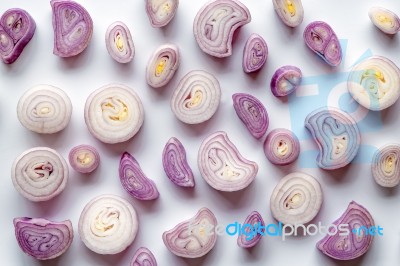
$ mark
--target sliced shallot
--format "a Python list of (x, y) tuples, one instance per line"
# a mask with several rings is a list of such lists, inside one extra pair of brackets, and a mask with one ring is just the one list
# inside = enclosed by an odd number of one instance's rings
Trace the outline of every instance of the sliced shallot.
[(245, 73), (250, 73), (255, 72), (261, 69), (264, 65), (267, 59), (268, 55), (268, 47), (266, 42), (260, 35), (253, 33), (249, 38), (246, 43), (243, 52), (243, 57), (242, 66)]
[(244, 248), (249, 248), (253, 247), (261, 240), (262, 236), (262, 235), (258, 233), (258, 229), (259, 227), (262, 233), (262, 229), (261, 227), (265, 226), (264, 220), (263, 220), (261, 215), (256, 211), (252, 211), (247, 217), (243, 223), (244, 226), (249, 225), (247, 224), (254, 226), (251, 228), (247, 227), (244, 229), (246, 233), (238, 236), (237, 241), (238, 246)]
[(131, 62), (135, 54), (135, 49), (131, 34), (129, 28), (124, 23), (120, 21), (116, 21), (109, 26), (106, 32), (105, 37), (106, 47), (111, 57), (116, 61), (120, 63), (127, 63)]
[(148, 249), (144, 247), (141, 247), (136, 251), (130, 264), (130, 266), (157, 266), (157, 262), (152, 252)]
[(393, 12), (387, 9), (380, 7), (371, 7), (368, 14), (370, 19), (374, 25), (382, 31), (387, 34), (396, 34), (400, 29), (400, 18)]
[(300, 84), (302, 79), (302, 73), (300, 69), (294, 66), (287, 65), (279, 68), (276, 70), (271, 79), (270, 87), (272, 92), (274, 96), (279, 97), (287, 96), (288, 95), (295, 91)]
[(278, 165), (287, 165), (293, 163), (298, 158), (300, 151), (300, 144), (298, 138), (292, 131), (282, 128), (272, 130), (268, 135), (264, 143), (264, 152), (268, 160), (272, 163)]
[(376, 151), (374, 155), (372, 160), (371, 165), (372, 174), (377, 184), (383, 187), (393, 187), (397, 186), (400, 182), (400, 144), (389, 144), (382, 147)]
[(273, 0), (273, 2), (274, 8), (277, 14), (283, 23), (290, 27), (296, 27), (302, 23), (304, 16), (304, 11), (301, 0)]
[(69, 154), (69, 162), (72, 168), (76, 171), (82, 173), (90, 173), (94, 171), (99, 165), (100, 161), (100, 156), (97, 150), (93, 146), (87, 145), (78, 145), (71, 149), (70, 153)]
[(158, 28), (166, 26), (174, 17), (177, 11), (179, 4), (179, 0), (146, 0), (146, 12), (150, 21), (152, 27)]

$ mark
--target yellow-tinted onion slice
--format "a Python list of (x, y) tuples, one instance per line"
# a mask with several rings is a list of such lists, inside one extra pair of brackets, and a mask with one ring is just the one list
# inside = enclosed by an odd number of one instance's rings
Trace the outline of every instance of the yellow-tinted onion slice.
[(166, 26), (174, 17), (177, 11), (179, 4), (179, 0), (146, 0), (146, 12), (152, 26), (157, 28)]
[(102, 142), (112, 144), (126, 141), (132, 138), (139, 130), (143, 124), (144, 116), (144, 112), (142, 103), (139, 97), (133, 89), (121, 84), (109, 84), (98, 89), (89, 95), (86, 101), (85, 108), (85, 122), (91, 134)]
[(100, 156), (97, 150), (93, 146), (87, 145), (79, 145), (73, 148), (72, 148), (69, 154), (69, 162), (72, 168), (76, 171), (82, 173), (90, 173), (94, 171), (99, 165), (100, 161)]
[(382, 147), (376, 151), (372, 160), (371, 164), (372, 174), (377, 184), (383, 187), (392, 187), (397, 186), (400, 182), (400, 144), (389, 144)]
[(258, 165), (254, 162), (245, 159), (239, 152), (235, 146), (229, 139), (226, 133), (222, 131), (219, 131), (207, 137), (202, 143), (198, 155), (198, 165), (201, 175), (210, 186), (217, 190), (231, 192), (240, 190), (246, 188), (256, 177), (258, 170)]
[(135, 49), (131, 34), (129, 29), (123, 22), (117, 21), (109, 26), (106, 32), (105, 37), (106, 47), (109, 53), (113, 59), (120, 63), (127, 63), (131, 62), (135, 54)]
[(99, 254), (116, 254), (122, 252), (132, 244), (137, 234), (139, 226), (138, 216), (134, 208), (129, 202), (124, 199), (114, 195), (101, 195), (91, 200), (85, 207), (80, 215), (78, 231), (82, 242), (91, 250)]
[(380, 7), (371, 7), (368, 14), (373, 24), (386, 34), (396, 34), (400, 29), (400, 18), (393, 12), (387, 9)]
[(395, 103), (398, 99), (400, 95), (400, 69), (390, 60), (382, 56), (373, 56), (366, 59), (355, 66), (353, 68), (348, 77), (348, 89), (353, 98), (361, 105), (368, 109), (375, 111), (386, 109)]
[(305, 224), (313, 220), (318, 213), (322, 204), (323, 196), (320, 184), (315, 178), (305, 173), (296, 172), (288, 175), (281, 179), (274, 189), (271, 196), (270, 202), (270, 206), (273, 217), (284, 224), (290, 224), (294, 225), (299, 224)]
[(214, 214), (207, 208), (201, 208), (194, 217), (188, 220), (181, 222), (172, 229), (163, 233), (162, 237), (165, 245), (172, 253), (178, 256), (186, 258), (196, 258), (204, 256), (214, 247), (217, 240), (217, 234), (213, 231), (217, 225), (217, 220)]
[(148, 249), (144, 247), (140, 247), (135, 253), (130, 264), (130, 266), (157, 266), (157, 262), (152, 252)]
[(287, 165), (294, 162), (298, 158), (300, 151), (300, 144), (298, 139), (296, 135), (291, 131), (286, 129), (281, 128), (272, 130), (268, 135), (264, 143), (264, 152), (268, 160), (272, 163), (278, 165)]
[(285, 24), (290, 27), (296, 27), (302, 23), (304, 16), (304, 11), (301, 0), (272, 0), (274, 7), (275, 10), (279, 17), (282, 21)]

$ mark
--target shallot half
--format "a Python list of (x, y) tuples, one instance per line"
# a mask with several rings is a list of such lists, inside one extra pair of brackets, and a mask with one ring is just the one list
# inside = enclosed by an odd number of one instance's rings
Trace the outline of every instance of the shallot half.
[(304, 11), (301, 0), (272, 0), (274, 7), (275, 10), (277, 14), (283, 23), (290, 27), (296, 27), (302, 23), (304, 16)]
[(130, 264), (130, 266), (157, 266), (157, 262), (152, 252), (148, 249), (144, 247), (140, 247), (135, 253)]
[(146, 12), (150, 21), (152, 27), (158, 28), (166, 26), (174, 17), (177, 11), (179, 4), (179, 0), (144, 0), (146, 1), (145, 6), (146, 4)]

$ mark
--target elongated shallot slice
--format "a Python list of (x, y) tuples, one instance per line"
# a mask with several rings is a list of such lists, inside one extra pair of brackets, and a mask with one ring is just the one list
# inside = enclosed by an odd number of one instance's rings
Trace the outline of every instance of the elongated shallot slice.
[(131, 34), (129, 28), (124, 23), (120, 21), (116, 21), (109, 26), (106, 32), (105, 37), (106, 47), (111, 57), (116, 61), (120, 63), (127, 63), (131, 62), (135, 54), (135, 49)]

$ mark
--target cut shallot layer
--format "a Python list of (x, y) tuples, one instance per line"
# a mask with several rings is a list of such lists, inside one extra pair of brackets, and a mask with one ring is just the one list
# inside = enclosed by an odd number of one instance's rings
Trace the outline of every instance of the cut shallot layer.
[[(238, 237), (237, 239), (237, 243), (239, 247), (245, 248), (249, 248), (253, 247), (261, 240), (262, 236), (262, 235), (258, 233), (259, 227), (262, 233), (262, 229), (265, 225), (264, 221), (261, 215), (256, 211), (252, 211), (247, 217), (243, 223), (244, 224), (242, 225), (247, 227), (243, 229), (245, 233), (242, 232)], [(252, 227), (251, 228), (246, 225), (251, 225)]]
[(98, 89), (89, 95), (86, 101), (85, 108), (85, 122), (91, 134), (102, 142), (111, 144), (124, 142), (130, 139), (138, 132), (142, 125), (144, 120), (144, 112), (141, 100), (133, 89), (121, 84), (109, 84)]
[(203, 6), (196, 15), (193, 26), (194, 36), (199, 46), (205, 53), (218, 58), (229, 57), (232, 53), (232, 41), (234, 32), (240, 27), (251, 22), (251, 17), (250, 13), (246, 6), (237, 0), (213, 0)]
[(124, 23), (120, 21), (116, 21), (109, 26), (106, 32), (105, 37), (106, 47), (111, 57), (116, 61), (120, 63), (127, 63), (131, 62), (135, 54), (135, 49), (131, 34), (129, 28)]
[(372, 174), (377, 184), (383, 187), (393, 187), (397, 186), (400, 182), (400, 144), (389, 144), (382, 147), (376, 151), (374, 155), (372, 160), (371, 165)]
[(305, 127), (309, 130), (318, 146), (320, 151), (317, 158), (317, 163), (319, 167), (328, 170), (332, 170), (341, 168), (347, 165), (354, 159), (358, 152), (361, 140), (361, 136), (357, 125), (353, 118), (347, 113), (339, 109), (332, 107), (325, 107), (318, 109), (308, 115), (305, 120)]
[(287, 96), (288, 95), (295, 91), (300, 84), (302, 79), (302, 73), (300, 69), (294, 66), (287, 65), (279, 68), (276, 70), (271, 79), (270, 87), (272, 92), (274, 96), (279, 97)]
[(156, 184), (144, 174), (139, 164), (133, 156), (127, 152), (124, 152), (121, 157), (119, 168), (119, 175), (121, 183), (124, 189), (132, 196), (140, 200), (151, 200), (159, 198), (159, 193), (157, 189)]
[(38, 147), (27, 150), (16, 158), (12, 166), (12, 170), (11, 174), (13, 185), (20, 194), (29, 200), (36, 202), (49, 200), (58, 195), (65, 189), (69, 174), (66, 162), (59, 153), (52, 149), (44, 147)]
[(35, 33), (36, 25), (34, 20), (27, 11), (19, 8), (13, 8), (8, 10), (1, 16), (0, 21), (0, 55), (4, 63), (11, 64), (17, 60), (22, 52), (26, 46), (30, 41)]
[(71, 221), (67, 220), (62, 222), (55, 222), (42, 218), (36, 218), (20, 217), (13, 220), (15, 231), (15, 235), (19, 245), (23, 252), (38, 260), (47, 260), (57, 258), (66, 252), (70, 246), (73, 240), (73, 230)]
[(219, 131), (210, 135), (202, 142), (198, 155), (198, 165), (201, 175), (210, 186), (217, 190), (229, 192), (241, 190), (245, 188), (252, 183), (256, 176), (258, 171), (258, 167), (257, 163), (245, 159), (239, 152), (235, 146), (229, 139), (226, 133), (222, 131)]
[(304, 16), (304, 11), (301, 0), (273, 0), (272, 3), (273, 1), (274, 8), (277, 14), (283, 23), (290, 27), (296, 27), (302, 23)]
[(250, 73), (255, 72), (261, 69), (264, 65), (267, 59), (268, 55), (268, 47), (266, 42), (260, 35), (253, 33), (249, 38), (246, 43), (243, 52), (243, 57), (242, 66), (245, 73)]
[(268, 160), (272, 163), (278, 165), (287, 165), (293, 163), (298, 157), (300, 153), (300, 144), (298, 138), (292, 131), (282, 128), (272, 130), (268, 135), (264, 143), (264, 152)]
[(341, 234), (339, 230), (333, 231), (333, 229), (322, 239), (316, 245), (319, 250), (324, 254), (336, 260), (351, 260), (359, 257), (366, 253), (370, 247), (375, 236), (369, 233), (370, 228), (374, 228), (375, 224), (373, 218), (366, 208), (353, 201), (351, 201), (343, 215), (331, 224), (338, 226), (345, 227), (349, 230), (348, 234)]
[(323, 196), (320, 184), (315, 178), (307, 174), (299, 172), (295, 172), (288, 175), (281, 179), (274, 189), (271, 196), (270, 205), (272, 215), (276, 220), (285, 224), (295, 225), (308, 223), (314, 219), (318, 213), (321, 207), (323, 199)]
[(18, 102), (17, 109), (17, 115), (19, 120), (24, 127), (34, 132), (44, 134), (50, 134), (58, 132), (66, 128), (70, 121), (72, 113), (72, 104), (70, 99), (64, 91), (56, 87), (48, 85), (37, 85), (26, 91)]
[(179, 0), (146, 0), (146, 12), (150, 21), (152, 27), (158, 28), (166, 26), (174, 17), (177, 11), (179, 4)]
[(185, 149), (181, 142), (177, 138), (173, 137), (174, 138), (169, 139), (167, 143), (164, 148), (162, 156), (162, 161), (164, 170), (169, 179), (175, 184), (182, 187), (195, 187), (195, 182), (192, 170), (191, 169), (187, 162)]
[(374, 25), (382, 31), (387, 34), (396, 34), (400, 29), (400, 18), (393, 12), (389, 10), (382, 7), (371, 7), (368, 13), (370, 19)]
[(186, 258), (197, 258), (205, 255), (215, 246), (217, 239), (217, 234), (213, 231), (217, 225), (217, 220), (212, 211), (204, 207), (199, 210), (195, 216), (188, 220), (181, 222), (172, 229), (163, 233), (163, 242), (170, 252), (178, 256)]
[(72, 148), (69, 154), (69, 162), (72, 168), (76, 171), (82, 173), (90, 173), (94, 171), (99, 165), (100, 161), (100, 156), (97, 150), (92, 146), (82, 144), (84, 145), (79, 145)]
[(99, 254), (116, 254), (122, 252), (132, 244), (137, 234), (139, 226), (138, 216), (135, 209), (129, 202), (124, 199), (114, 195), (101, 195), (91, 200), (85, 207), (80, 215), (78, 231), (82, 242), (92, 251)]
[(140, 247), (135, 253), (132, 260), (130, 264), (130, 266), (157, 266), (157, 262), (152, 252), (148, 249), (144, 247)]

